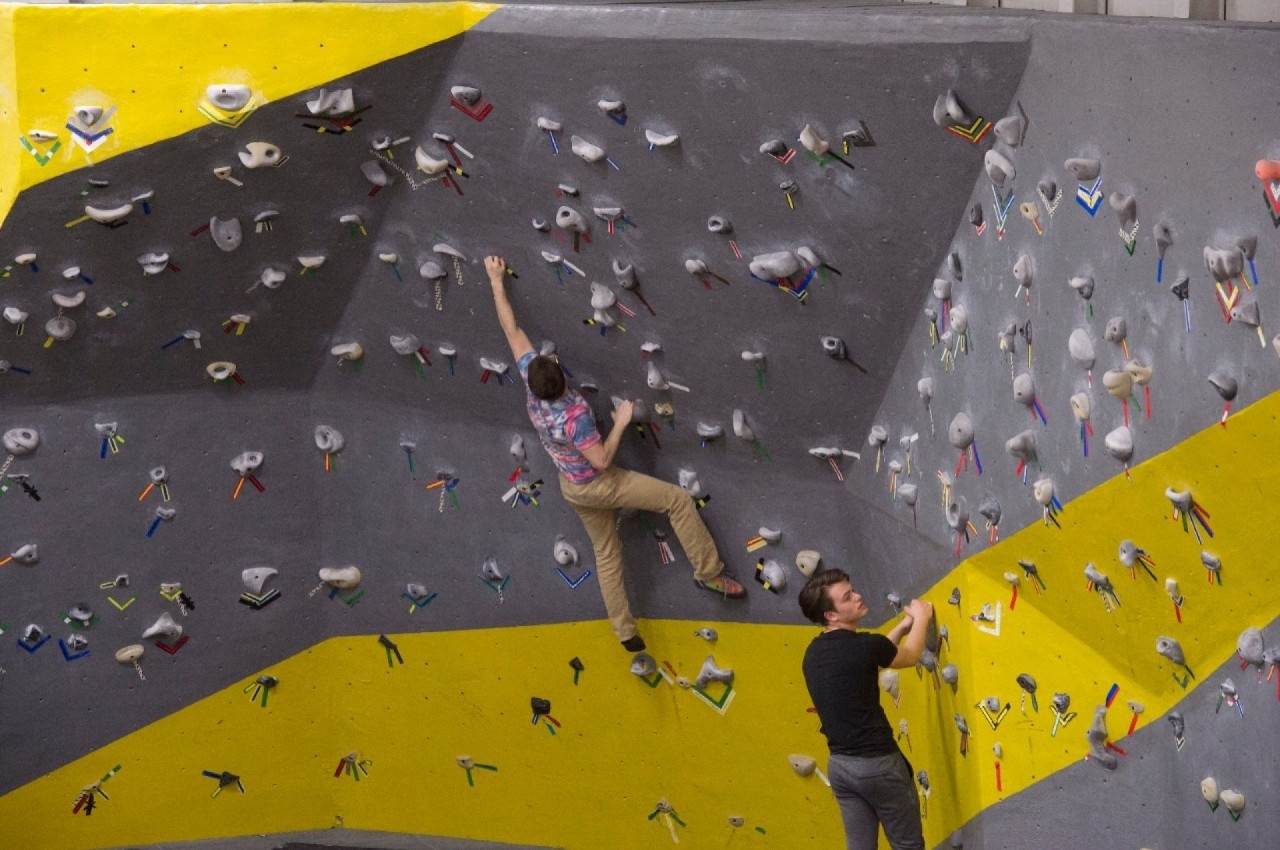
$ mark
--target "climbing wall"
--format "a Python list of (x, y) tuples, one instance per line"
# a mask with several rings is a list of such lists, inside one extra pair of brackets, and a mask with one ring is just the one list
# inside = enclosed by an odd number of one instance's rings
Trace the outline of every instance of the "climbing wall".
[[(0, 828), (30, 846), (110, 846), (340, 827), (565, 847), (838, 843), (840, 822), (819, 773), (793, 772), (787, 757), (824, 754), (798, 666), (812, 629), (797, 625), (798, 550), (850, 571), (882, 622), (914, 594), (934, 600), (947, 639), (924, 668), (904, 672), (884, 700), (919, 777), (930, 846), (1023, 846), (1040, 834), (1093, 848), (1105, 832), (1159, 849), (1187, 836), (1248, 846), (1275, 827), (1271, 780), (1243, 747), (1274, 732), (1263, 660), (1231, 670), (1240, 632), (1271, 624), (1277, 598), (1253, 572), (1273, 533), (1262, 511), (1276, 414), (1266, 274), (1280, 262), (1254, 162), (1280, 156), (1251, 84), (1200, 85), (1203, 29), (1150, 26), (1143, 70), (1077, 69), (1079, 44), (1131, 44), (1132, 28), (1025, 17), (835, 11), (794, 14), (437, 5), (418, 7), (50, 9), (5, 9), (17, 78), (0, 89), (0, 117), (16, 140), (0, 167), (0, 275), (0, 432), (10, 432), (0, 505), (0, 630), (0, 709), (25, 721), (0, 728)], [(621, 516), (629, 592), (654, 664), (634, 670), (604, 621), (589, 544), (529, 426), (480, 261), (504, 255), (515, 313), (537, 345), (549, 341), (604, 423), (613, 396), (643, 402), (619, 462), (687, 485), (749, 599), (728, 602), (696, 589), (665, 521)], [(1261, 80), (1275, 31), (1213, 30), (1235, 82)], [(52, 76), (36, 60), (106, 28), (138, 37)], [(1248, 798), (1247, 814), (1204, 806), (1197, 783), (1208, 775)], [(1087, 458), (1068, 398), (1090, 405)], [(708, 660), (730, 673), (690, 686)], [(1224, 427), (1218, 421), (1231, 380), (1239, 389)], [(1140, 107), (1167, 92), (1168, 108), (1149, 117)], [(1169, 711), (1180, 711), (1186, 731), (1175, 746)], [(1166, 487), (1194, 519), (1172, 518)], [(1186, 277), (1188, 313), (1168, 288)], [(290, 30), (288, 45), (250, 34)], [(556, 558), (561, 535), (580, 556)]]

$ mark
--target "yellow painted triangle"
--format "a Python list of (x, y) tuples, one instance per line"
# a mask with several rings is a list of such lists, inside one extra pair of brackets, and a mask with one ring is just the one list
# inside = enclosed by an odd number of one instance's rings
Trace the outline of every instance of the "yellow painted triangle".
[[(418, 4), (378, 3), (171, 5), (0, 5), (0, 107), (0, 223), (21, 190), (56, 176), (175, 136), (208, 123), (197, 107), (207, 86), (217, 83), (245, 84), (270, 103), (464, 32), (498, 8), (495, 4), (449, 2)], [(118, 108), (111, 122), (116, 131), (90, 155), (66, 143), (43, 168), (22, 148), (18, 139), (33, 127), (68, 136), (65, 126), (74, 106), (86, 103)]]

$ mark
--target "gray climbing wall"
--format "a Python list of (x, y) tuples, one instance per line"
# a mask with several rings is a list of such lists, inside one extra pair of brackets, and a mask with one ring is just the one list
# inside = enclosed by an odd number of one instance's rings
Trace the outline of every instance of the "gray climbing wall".
[[(837, 18), (841, 42), (769, 41), (767, 21), (744, 19), (741, 36), (708, 38), (714, 20), (694, 12), (653, 42), (651, 16), (620, 23), (612, 11), (575, 15), (576, 38), (529, 10), (512, 10), (467, 36), (333, 82), (370, 109), (350, 134), (317, 133), (303, 126), (307, 95), (266, 106), (238, 131), (215, 126), (112, 159), (88, 173), (111, 182), (88, 197), (104, 207), (154, 188), (151, 212), (113, 230), (89, 221), (64, 230), (79, 213), (87, 173), (70, 174), (23, 193), (0, 233), (6, 253), (37, 252), (39, 271), (15, 267), (4, 300), (33, 314), (27, 334), (4, 335), (0, 355), (33, 373), (4, 375), (4, 426), (40, 429), (40, 451), (15, 465), (40, 491), (39, 503), (12, 492), (4, 501), (6, 545), (38, 541), (41, 564), (0, 576), (15, 592), (3, 615), (14, 628), (34, 621), (55, 632), (54, 612), (88, 601), (103, 617), (90, 636), (103, 649), (131, 642), (168, 604), (154, 594), (160, 582), (180, 581), (197, 606), (186, 622), (191, 643), (172, 658), (149, 652), (145, 665), (185, 671), (159, 688), (122, 674), (106, 652), (67, 668), (54, 646), (29, 659), (15, 649), (10, 679), (28, 683), (0, 694), (13, 712), (39, 692), (40, 716), (31, 729), (6, 728), (3, 788), (10, 788), (331, 635), (386, 631), (406, 581), (423, 581), (440, 595), (422, 629), (482, 628), (602, 617), (595, 580), (570, 591), (552, 569), (551, 542), (562, 532), (589, 554), (585, 533), (551, 486), (540, 506), (504, 507), (514, 434), (530, 446), (531, 480), (554, 478), (525, 416), (521, 388), (482, 380), (478, 357), (508, 360), (479, 259), (500, 250), (520, 276), (510, 286), (520, 321), (534, 339), (553, 339), (576, 381), (597, 384), (600, 416), (613, 393), (675, 404), (675, 422), (627, 439), (621, 463), (674, 480), (678, 467), (694, 467), (712, 500), (703, 512), (729, 564), (753, 589), (747, 603), (725, 603), (692, 588), (685, 566), (661, 568), (651, 522), (623, 521), (632, 599), (639, 616), (794, 623), (794, 591), (778, 597), (749, 582), (757, 557), (743, 546), (762, 524), (783, 530), (783, 544), (765, 553), (787, 565), (799, 548), (820, 548), (831, 560), (924, 578), (938, 551), (924, 539), (891, 537), (878, 509), (853, 500), (810, 446), (856, 446), (888, 388), (894, 362), (923, 299), (916, 283), (940, 262), (981, 152), (936, 131), (927, 114), (937, 87), (985, 81), (981, 104), (992, 114), (1007, 108), (1027, 46), (970, 26), (968, 36), (930, 44), (906, 33), (896, 17), (866, 26)], [(437, 182), (413, 188), (402, 175), (375, 195), (359, 170), (377, 137), (411, 135), (391, 161), (408, 167), (415, 143), (445, 155), (430, 133), (449, 132), (471, 153), (461, 195)], [(590, 326), (589, 288), (579, 275), (560, 282), (540, 251), (562, 252), (592, 279), (612, 284), (611, 259), (634, 262), (652, 317), (629, 292), (618, 295), (638, 313), (604, 336)], [(771, 138), (793, 140), (797, 125), (811, 120), (833, 138), (865, 119), (878, 145), (853, 151), (856, 171), (797, 154), (785, 167), (757, 149)], [(805, 304), (747, 273), (751, 255), (809, 245), (841, 273), (813, 283)], [(621, 205), (635, 226), (610, 235), (598, 218), (580, 252), (530, 226), (565, 201), (591, 218), (591, 207)], [(351, 608), (310, 596), (318, 568), (351, 563), (363, 568), (370, 595)], [(74, 339), (41, 349), (51, 290), (88, 292)], [(282, 599), (257, 613), (237, 603), (240, 570), (257, 564), (278, 568)], [(268, 170), (233, 169), (242, 188), (208, 175), (257, 139), (278, 144), (289, 161)], [(417, 269), (443, 241), (467, 255), (459, 282), (450, 263), (440, 311)], [(150, 468), (166, 464), (178, 514), (147, 537), (158, 495), (138, 504)], [(477, 84), (495, 111), (479, 124), (448, 105), (448, 88)], [(261, 493), (245, 485), (236, 501), (231, 459), (245, 450), (265, 451)], [(640, 344), (661, 342), (660, 367), (690, 393), (648, 391)], [(387, 344), (390, 333), (416, 333), (433, 355), (422, 376)], [(241, 219), (245, 233), (239, 249), (223, 253), (200, 228), (212, 217)], [(337, 427), (348, 440), (329, 474), (311, 436), (317, 423)], [(501, 607), (477, 575), (489, 555), (513, 578)], [(583, 162), (568, 150), (570, 132), (604, 145), (616, 167)], [(117, 612), (97, 585), (128, 572), (133, 606)], [(731, 435), (733, 409), (744, 409), (771, 461)], [(459, 510), (422, 488), (442, 470), (458, 477)], [(838, 334), (867, 373), (823, 355), (819, 336)], [(102, 458), (94, 423), (116, 421), (125, 445)], [(234, 362), (245, 384), (211, 382), (203, 367), (216, 359)], [(727, 280), (708, 291), (682, 265), (697, 256)], [(743, 260), (705, 226), (711, 214), (730, 218)], [(328, 355), (329, 346), (357, 340), (366, 352), (357, 369)], [(543, 113), (566, 124), (558, 156), (534, 120)], [(647, 151), (644, 127), (681, 133), (678, 147)], [(629, 123), (618, 126), (595, 103), (613, 95), (627, 101)], [(144, 277), (137, 256), (167, 252), (174, 267)], [(767, 353), (765, 389), (739, 354), (746, 348)], [(602, 24), (635, 27), (635, 39), (599, 40), (591, 30)], [(696, 422), (723, 424), (727, 437), (700, 449)], [(251, 219), (268, 208), (280, 212), (269, 232), (256, 233)], [(66, 283), (59, 271), (75, 263), (94, 283)], [(258, 284), (267, 267), (288, 272), (279, 289)], [(297, 256), (325, 255), (324, 265), (301, 276)], [(798, 183), (794, 211), (776, 186), (789, 177)], [(454, 375), (436, 349), (442, 342), (458, 347)], [(187, 340), (162, 347), (190, 327), (202, 331), (200, 350)], [(241, 312), (252, 318), (242, 335), (222, 323)], [(557, 199), (557, 184), (577, 186), (581, 198)], [(377, 254), (396, 252), (402, 281)], [(116, 319), (95, 319), (94, 309), (116, 303)], [(658, 83), (644, 69), (683, 69)], [(400, 442), (415, 442), (413, 475)], [(929, 180), (915, 180), (920, 160), (930, 162)], [(357, 213), (364, 232), (337, 219)]]
[[(1101, 373), (1123, 360), (1101, 336), (1109, 317), (1125, 316), (1131, 355), (1154, 368), (1152, 419), (1132, 408), (1137, 463), (1214, 424), (1222, 406), (1205, 377), (1226, 370), (1240, 382), (1239, 408), (1276, 389), (1274, 353), (1238, 324), (1222, 325), (1200, 249), (1256, 232), (1262, 278), (1280, 265), (1252, 163), (1279, 156), (1280, 127), (1263, 88), (1277, 45), (1276, 31), (931, 13), (510, 9), (459, 38), (335, 81), (370, 109), (350, 134), (318, 134), (303, 127), (307, 93), (266, 106), (241, 129), (206, 128), (25, 191), (0, 229), (0, 254), (38, 253), (38, 273), (19, 266), (0, 285), (0, 301), (33, 313), (26, 335), (0, 332), (0, 357), (32, 372), (0, 375), (0, 428), (38, 427), (43, 445), (9, 471), (29, 474), (40, 502), (13, 488), (0, 504), (0, 549), (38, 541), (42, 561), (0, 573), (0, 622), (15, 630), (35, 621), (60, 637), (56, 614), (81, 601), (98, 610), (91, 658), (65, 664), (53, 644), (30, 656), (6, 645), (0, 711), (27, 722), (0, 727), (0, 791), (6, 791), (330, 636), (402, 629), (402, 585), (421, 580), (441, 595), (412, 625), (427, 631), (601, 619), (595, 580), (571, 590), (552, 569), (551, 542), (561, 532), (588, 553), (586, 537), (551, 485), (539, 506), (504, 507), (515, 434), (530, 446), (530, 479), (554, 477), (524, 417), (521, 388), (481, 380), (480, 357), (507, 360), (479, 260), (501, 251), (520, 276), (508, 283), (521, 323), (535, 340), (550, 339), (605, 421), (610, 394), (675, 404), (675, 421), (627, 439), (620, 462), (674, 481), (680, 467), (694, 468), (711, 500), (703, 513), (732, 569), (747, 580), (761, 554), (788, 564), (806, 546), (852, 572), (867, 597), (925, 592), (956, 564), (933, 473), (957, 462), (944, 430), (958, 410), (973, 418), (986, 473), (956, 479), (980, 532), (961, 556), (985, 546), (977, 505), (986, 494), (1000, 499), (1004, 537), (1042, 517), (1002, 444), (1021, 429), (1036, 429), (1041, 463), (1065, 503), (1122, 472), (1102, 450), (1102, 435), (1119, 424), (1120, 404), (1101, 390)], [(1271, 759), (1249, 758), (1250, 745), (1274, 739), (1274, 717), (1251, 687), (1246, 717), (1214, 712), (1212, 683), (1187, 694), (1188, 746), (1176, 753), (1158, 724), (1125, 743), (1133, 753), (1116, 775), (1078, 764), (988, 810), (964, 829), (968, 847), (1096, 847), (1105, 840), (1152, 846), (1265, 845), (1276, 824)], [(653, 524), (623, 519), (632, 603), (641, 617), (794, 624), (794, 585), (777, 596), (750, 582), (746, 603), (725, 603), (691, 588), (684, 565), (659, 565)], [(948, 88), (992, 121), (1022, 104), (1030, 121), (1023, 146), (1003, 150), (1018, 168), (1007, 234), (997, 241), (983, 152), (929, 120), (935, 98)], [(471, 153), (461, 193), (382, 163), (393, 182), (373, 195), (360, 170), (375, 138), (410, 136), (392, 161), (409, 170), (415, 143), (443, 157), (431, 133), (449, 132)], [(185, 622), (192, 641), (176, 655), (147, 652), (145, 687), (109, 658), (170, 606), (155, 594), (160, 582), (180, 581), (197, 605)], [(945, 371), (921, 313), (952, 249), (964, 267), (953, 298), (971, 317), (972, 348)], [(1126, 255), (1107, 201), (1092, 219), (1075, 204), (1065, 158), (1101, 159), (1104, 191), (1133, 194), (1140, 224), (1134, 256)], [(586, 278), (558, 276), (541, 251), (560, 253), (594, 280), (613, 285), (610, 261), (633, 262), (652, 316), (632, 294), (618, 290), (626, 332), (593, 328)], [(842, 272), (813, 280), (805, 303), (747, 274), (751, 256), (804, 245)], [(784, 166), (757, 149), (810, 123), (833, 142), (864, 119), (877, 144), (821, 166), (801, 150)], [(1015, 402), (997, 330), (1033, 320), (1034, 375), (1047, 427)], [(915, 432), (912, 479), (921, 489), (916, 523), (877, 473), (866, 435), (878, 423), (890, 433), (885, 460), (902, 459), (897, 439)], [(1086, 382), (1066, 354), (1066, 336), (1082, 326), (1095, 343), (1093, 441), (1085, 461), (1066, 399)], [(58, 274), (74, 263), (93, 279), (75, 338), (42, 349), (50, 292), (80, 288)], [(152, 210), (113, 230), (77, 218), (87, 175), (111, 181), (88, 195), (105, 206), (154, 188)], [(1193, 795), (1201, 776), (1250, 792), (1250, 814), (1228, 834)], [(367, 596), (351, 607), (310, 595), (318, 568), (350, 563), (364, 569)], [(208, 176), (252, 140), (278, 143), (290, 161), (267, 171), (234, 170), (242, 188)], [(258, 613), (236, 603), (240, 569), (262, 563), (279, 569), (282, 598)], [(591, 220), (591, 241), (579, 250), (529, 224), (566, 203)], [(443, 288), (440, 311), (417, 268), (446, 242), (469, 258)], [(138, 503), (150, 467), (167, 465), (178, 515), (147, 536), (157, 495)], [(1039, 237), (1016, 210), (1051, 175), (1065, 195)], [(448, 88), (478, 85), (495, 110), (479, 124), (448, 106)], [(247, 227), (240, 249), (224, 254), (200, 228), (211, 216), (239, 218)], [(261, 491), (237, 486), (230, 459), (250, 448), (266, 451)], [(655, 363), (690, 393), (649, 391), (640, 344), (661, 343)], [(317, 423), (341, 429), (348, 442), (329, 473), (311, 437)], [(416, 333), (433, 356), (422, 373), (386, 343), (392, 333)], [(513, 577), (502, 604), (476, 577), (490, 555)], [(603, 146), (615, 165), (582, 162), (568, 150), (571, 133)], [(1175, 237), (1158, 285), (1151, 225), (1167, 221)], [(731, 435), (732, 410), (744, 410), (770, 460)], [(1167, 286), (1184, 271), (1192, 279), (1192, 332)], [(1011, 267), (1025, 253), (1035, 269), (1029, 304), (1015, 294)], [(116, 420), (126, 443), (102, 459), (94, 423)], [(841, 461), (844, 483), (808, 448), (834, 445), (863, 455)], [(211, 383), (203, 367), (219, 359), (235, 361), (245, 385)], [(840, 336), (866, 373), (822, 354), (820, 335)], [(440, 471), (458, 478), (459, 509), (424, 488)], [(751, 554), (743, 546), (762, 524), (783, 530), (782, 545)], [(1096, 280), (1092, 320), (1066, 280), (1086, 273)], [(594, 207), (622, 206), (633, 225), (610, 235)], [(730, 282), (704, 286), (683, 267), (697, 257)], [(328, 354), (332, 345), (358, 341), (366, 351), (357, 368)], [(168, 252), (175, 268), (144, 277), (137, 256)], [(564, 123), (559, 155), (534, 121), (541, 114)], [(678, 146), (648, 151), (644, 128), (680, 133)], [(933, 376), (935, 437), (914, 387)], [(984, 204), (988, 231), (978, 237), (965, 219), (970, 203)], [(722, 424), (727, 437), (700, 447), (695, 423)], [(622, 127), (595, 106), (614, 97), (628, 104)], [(742, 258), (705, 221), (726, 216)], [(254, 233), (252, 217), (269, 208), (281, 213), (270, 232)], [(267, 267), (288, 271), (279, 289), (254, 284)], [(764, 389), (741, 351), (766, 353)], [(1265, 321), (1277, 305), (1266, 282), (1255, 291)], [(242, 336), (222, 326), (234, 312), (253, 317)], [(300, 276), (297, 256), (325, 255), (325, 265)], [(126, 593), (98, 588), (120, 572), (131, 576)], [(199, 351), (187, 340), (163, 348), (189, 327), (203, 332)], [(453, 375), (437, 348), (457, 346)], [(795, 179), (794, 211), (777, 185)], [(559, 183), (577, 187), (579, 198), (556, 197)], [(396, 252), (400, 276), (377, 256)], [(137, 599), (118, 612), (105, 597)], [(415, 444), (412, 473), (401, 442)], [(337, 221), (356, 213), (364, 231)]]

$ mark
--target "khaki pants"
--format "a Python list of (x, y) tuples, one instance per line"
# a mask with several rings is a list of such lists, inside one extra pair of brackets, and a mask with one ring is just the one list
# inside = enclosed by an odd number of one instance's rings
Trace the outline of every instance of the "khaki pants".
[(564, 498), (578, 513), (593, 544), (598, 579), (610, 623), (619, 640), (624, 642), (637, 634), (637, 627), (628, 602), (623, 576), (622, 551), (615, 518), (615, 508), (632, 508), (667, 514), (683, 549), (694, 569), (694, 579), (706, 580), (717, 576), (724, 567), (709, 532), (699, 516), (692, 498), (679, 486), (636, 472), (610, 467), (596, 478), (583, 484), (573, 484), (560, 475), (560, 487)]

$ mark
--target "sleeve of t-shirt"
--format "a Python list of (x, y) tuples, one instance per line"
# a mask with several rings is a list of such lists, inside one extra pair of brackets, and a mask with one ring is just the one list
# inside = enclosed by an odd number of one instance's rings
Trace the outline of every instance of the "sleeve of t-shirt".
[(567, 416), (566, 432), (574, 447), (580, 450), (591, 447), (601, 442), (602, 437), (596, 425), (590, 408), (585, 403), (574, 406)]
[(871, 640), (871, 654), (878, 668), (888, 668), (896, 656), (898, 647), (884, 635), (875, 634), (869, 636)]
[(517, 369), (523, 380), (528, 384), (528, 373), (529, 365), (536, 354), (532, 349), (520, 357), (517, 363)]

